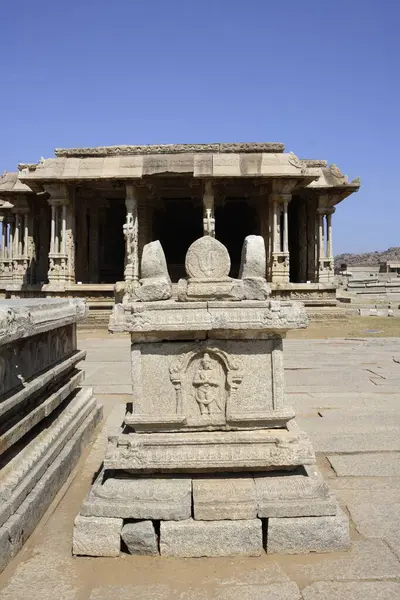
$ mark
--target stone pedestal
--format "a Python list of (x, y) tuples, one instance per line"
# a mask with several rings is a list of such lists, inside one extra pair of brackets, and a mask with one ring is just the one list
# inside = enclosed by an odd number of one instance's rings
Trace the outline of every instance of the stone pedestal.
[[(110, 330), (130, 332), (133, 395), (120, 430), (109, 438), (103, 469), (84, 502), (77, 523), (88, 531), (92, 519), (106, 522), (120, 519), (124, 527), (131, 521), (153, 522), (161, 556), (185, 556), (258, 555), (265, 551), (313, 551), (321, 548), (346, 549), (349, 544), (349, 532), (344, 519), (315, 465), (315, 455), (309, 437), (296, 426), (293, 410), (286, 405), (284, 390), (283, 338), (289, 329), (305, 327), (307, 323), (304, 307), (299, 303), (244, 299), (228, 294), (225, 300), (211, 299), (217, 281), (229, 277), (229, 257), (225, 248), (211, 236), (195, 241), (188, 252), (186, 268), (189, 276), (203, 282), (199, 301), (193, 291), (177, 300), (138, 302), (116, 306), (111, 317)], [(254, 240), (245, 247), (240, 274), (262, 279), (260, 271), (265, 269), (264, 245)], [(318, 533), (321, 524), (324, 534), (311, 534), (306, 544), (296, 540), (286, 543), (280, 532), (287, 522), (300, 539), (307, 524)], [(270, 539), (267, 520), (273, 520), (277, 534)], [(134, 535), (153, 536), (148, 525)], [(98, 552), (95, 528), (93, 528), (93, 548)], [(82, 546), (74, 544), (74, 553), (82, 553)], [(234, 282), (240, 289), (244, 280)]]

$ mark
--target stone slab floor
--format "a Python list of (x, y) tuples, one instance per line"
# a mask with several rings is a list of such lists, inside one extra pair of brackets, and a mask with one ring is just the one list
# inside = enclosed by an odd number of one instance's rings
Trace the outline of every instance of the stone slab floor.
[(266, 556), (255, 558), (175, 559), (125, 556), (118, 559), (71, 557), (71, 540), (73, 521), (103, 455), (106, 434), (121, 418), (124, 403), (129, 397), (129, 344), (126, 336), (109, 336), (104, 332), (81, 332), (80, 347), (88, 349), (86, 385), (92, 385), (105, 410), (105, 421), (71, 477), (20, 554), (0, 576), (0, 600), (170, 600), (262, 600), (390, 600), (400, 598), (400, 338), (304, 340), (285, 341), (288, 400), (294, 405), (301, 425), (313, 439), (322, 471), (351, 518), (353, 547), (350, 553), (316, 554), (301, 556)]

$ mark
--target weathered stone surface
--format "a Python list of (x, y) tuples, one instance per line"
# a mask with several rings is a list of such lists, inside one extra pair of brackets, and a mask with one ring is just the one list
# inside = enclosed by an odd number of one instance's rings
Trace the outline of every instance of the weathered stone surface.
[(188, 519), (191, 515), (192, 493), (192, 482), (190, 477), (181, 477), (172, 475), (168, 477), (151, 477), (147, 478), (119, 476), (109, 477), (103, 481), (104, 476), (101, 472), (81, 508), (81, 514), (87, 516), (119, 517), (129, 519), (178, 520)]
[(110, 585), (102, 587), (98, 587), (92, 590), (89, 600), (109, 600), (113, 599), (118, 600), (171, 600), (171, 589), (169, 585), (163, 584), (159, 584), (139, 585), (131, 584), (129, 585)]
[(265, 152), (276, 153), (280, 153), (284, 151), (284, 144), (275, 142), (232, 142), (228, 143), (194, 144), (165, 144), (143, 145), (127, 145), (75, 148), (59, 148), (55, 149), (55, 156), (60, 157), (109, 156), (133, 155), (138, 154), (166, 154), (194, 152), (199, 153), (220, 152), (227, 153), (231, 152), (252, 153)]
[(0, 300), (0, 345), (22, 338), (29, 337), (47, 331), (74, 323), (84, 318), (87, 314), (88, 310), (84, 302), (79, 299), (41, 299), (27, 298), (22, 301), (10, 299), (4, 300)]
[(154, 278), (163, 278), (170, 279), (169, 276), (165, 255), (161, 244), (159, 240), (157, 240), (144, 245), (141, 260), (141, 275), (143, 279)]
[(77, 555), (96, 556), (118, 556), (120, 553), (120, 548), (121, 532), (124, 520), (115, 518), (95, 517), (86, 517), (78, 515), (75, 520), (73, 534), (73, 554)]
[(105, 469), (119, 469), (140, 472), (167, 472), (226, 471), (230, 469), (247, 471), (252, 470), (273, 470), (315, 463), (315, 456), (309, 439), (303, 433), (269, 429), (271, 430), (241, 431), (227, 431), (177, 433), (127, 434), (110, 438), (104, 463)]
[(396, 579), (400, 578), (400, 563), (395, 556), (386, 543), (380, 540), (375, 539), (373, 540), (363, 540), (353, 541), (351, 549), (345, 556), (325, 556), (308, 564), (295, 564), (292, 572), (296, 575), (308, 578), (308, 580), (315, 581), (321, 580), (326, 581), (375, 580)]
[(258, 509), (258, 517), (262, 518), (277, 517), (293, 517), (335, 515), (337, 508), (335, 499), (329, 492), (328, 487), (322, 478), (316, 465), (302, 467), (292, 472), (271, 473), (267, 475), (254, 475)]
[(397, 503), (372, 503), (366, 493), (363, 501), (359, 503), (350, 503), (348, 507), (351, 517), (358, 531), (366, 537), (392, 538), (393, 535), (398, 538), (400, 548), (400, 495)]
[(172, 295), (172, 285), (168, 278), (157, 277), (159, 278), (140, 279), (140, 285), (135, 292), (136, 296), (143, 302), (150, 302), (169, 299)]
[[(205, 430), (226, 428), (230, 424), (239, 429), (260, 428), (283, 425), (295, 415), (292, 410), (284, 405), (282, 347), (280, 339), (260, 340), (231, 340), (199, 341), (195, 344), (188, 342), (168, 342), (135, 344), (132, 348), (132, 380), (134, 392), (133, 411), (126, 414), (125, 423), (134, 427), (136, 431), (168, 431), (192, 429)], [(208, 381), (214, 393), (204, 402)]]
[(267, 546), (267, 553), (290, 554), (298, 554), (312, 552), (330, 552), (348, 550), (350, 546), (349, 524), (348, 517), (339, 509), (335, 516), (310, 517), (284, 518), (269, 518), (268, 523)]
[(157, 240), (145, 245), (143, 248), (141, 263), (141, 275), (140, 286), (136, 291), (136, 295), (142, 302), (164, 300), (170, 298), (172, 294), (172, 287), (164, 252), (160, 242)]
[(340, 455), (329, 455), (328, 459), (338, 476), (375, 476), (379, 477), (386, 476), (400, 476), (400, 453), (372, 453), (362, 454)]
[(362, 582), (358, 581), (342, 583), (325, 581), (327, 582), (316, 582), (302, 590), (302, 596), (304, 600), (393, 600), (400, 597), (400, 583), (387, 581), (377, 582)]
[(245, 287), (242, 281), (226, 277), (218, 279), (180, 279), (178, 285), (178, 300), (182, 302), (197, 302), (207, 300), (237, 301), (245, 298)]
[(211, 279), (220, 279), (228, 276), (230, 269), (230, 258), (226, 247), (216, 239), (210, 236), (204, 236), (192, 243), (187, 252), (185, 260), (185, 266), (187, 274), (190, 278)]
[(128, 523), (123, 526), (121, 533), (122, 539), (126, 545), (130, 554), (135, 555), (158, 555), (158, 544), (156, 535), (152, 521), (143, 521), (135, 523)]
[[(63, 449), (53, 461), (33, 488), (27, 485), (27, 480), (30, 484), (30, 478), (21, 479), (21, 488), (1, 508), (1, 515), (7, 517), (7, 508), (9, 517), (4, 523), (0, 528), (0, 573), (9, 560), (14, 557), (31, 534), (61, 487), (77, 463), (95, 428), (101, 418), (101, 410), (96, 406), (83, 421), (79, 427), (75, 424), (75, 430), (71, 438), (67, 443), (63, 442)], [(33, 470), (32, 482), (37, 481), (37, 467)], [(7, 545), (2, 548), (2, 543)], [(26, 490), (30, 491), (26, 496)], [(25, 487), (25, 496), (23, 492)]]
[(153, 341), (169, 339), (193, 339), (194, 333), (197, 339), (203, 339), (208, 335), (214, 338), (231, 339), (266, 337), (267, 333), (283, 333), (290, 329), (305, 328), (309, 322), (303, 305), (299, 302), (282, 302), (271, 300), (222, 301), (216, 300), (193, 302), (177, 302), (173, 301), (167, 302), (136, 303), (124, 306), (120, 304), (115, 305), (110, 318), (109, 330), (113, 332), (131, 332), (132, 342)]
[(242, 280), (243, 289), (245, 299), (250, 300), (262, 300), (267, 298), (270, 294), (270, 288), (265, 279), (261, 278), (254, 278), (247, 278)]
[(242, 249), (241, 262), (239, 273), (239, 279), (257, 278), (261, 278), (265, 279), (266, 275), (266, 260), (265, 243), (262, 236), (254, 235), (250, 235), (245, 238)]
[(160, 531), (160, 552), (162, 556), (191, 557), (214, 556), (232, 556), (236, 555), (253, 556), (258, 556), (263, 552), (262, 545), (262, 536), (261, 521), (257, 519), (251, 520), (229, 521), (197, 521), (190, 519), (185, 521), (173, 522), (161, 522)]
[(201, 477), (193, 479), (193, 504), (194, 518), (197, 520), (227, 520), (255, 519), (257, 515), (257, 506), (254, 480), (252, 476), (245, 476), (237, 474), (232, 474), (231, 476), (225, 475), (218, 477)]
[(206, 600), (259, 600), (263, 599), (268, 600), (300, 600), (301, 598), (300, 592), (298, 586), (293, 582), (289, 582), (285, 583), (275, 583), (267, 585), (249, 585), (232, 587), (226, 586), (216, 589), (212, 596), (206, 596)]

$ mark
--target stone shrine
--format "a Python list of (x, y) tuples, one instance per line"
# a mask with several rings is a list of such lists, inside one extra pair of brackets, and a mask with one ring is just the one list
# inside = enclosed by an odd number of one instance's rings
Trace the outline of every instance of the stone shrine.
[(109, 327), (112, 332), (130, 332), (133, 397), (119, 431), (109, 437), (104, 464), (76, 519), (73, 537), (73, 551), (75, 555), (118, 556), (122, 548), (130, 553), (189, 557), (235, 555), (259, 555), (263, 552), (280, 553), (344, 550), (350, 545), (348, 518), (340, 510), (318, 471), (311, 442), (295, 423), (293, 410), (286, 405), (284, 390), (283, 339), (289, 329), (307, 327), (304, 305), (295, 302), (271, 300), (265, 276), (265, 246), (262, 237), (250, 235), (244, 241), (238, 278), (230, 277), (230, 257), (226, 248), (211, 233), (193, 242), (187, 250), (185, 262), (186, 277), (179, 280), (177, 297), (160, 299), (160, 290), (166, 293), (169, 276), (161, 244), (153, 242), (143, 251), (141, 272), (150, 274), (151, 286), (145, 278), (130, 288), (122, 304), (115, 305)]
[[(332, 216), (340, 202), (359, 189), (359, 179), (351, 181), (334, 165), (328, 165), (326, 160), (302, 159), (285, 149), (282, 143), (252, 143), (179, 144), (56, 149), (54, 157), (43, 159), (36, 163), (19, 163), (17, 172), (4, 174), (0, 178), (0, 295), (7, 298), (41, 296), (83, 297), (87, 299), (92, 323), (107, 323), (114, 303), (115, 290), (124, 290), (149, 275), (140, 272), (139, 261), (143, 248), (153, 240), (160, 240), (169, 266), (172, 295), (177, 296), (177, 281), (185, 276), (185, 255), (189, 246), (204, 233), (217, 238), (228, 250), (231, 261), (231, 276), (238, 277), (242, 240), (249, 234), (262, 236), (266, 250), (266, 259), (263, 277), (268, 281), (272, 298), (301, 300), (315, 312), (318, 307), (336, 306), (333, 260)], [(203, 285), (188, 281), (188, 295)], [(164, 299), (170, 288), (169, 283), (164, 281), (160, 299)], [(148, 292), (143, 288), (143, 301)]]

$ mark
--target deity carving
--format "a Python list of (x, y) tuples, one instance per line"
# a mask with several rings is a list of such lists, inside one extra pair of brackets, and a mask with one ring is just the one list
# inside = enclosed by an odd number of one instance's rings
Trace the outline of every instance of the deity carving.
[(195, 398), (199, 406), (201, 415), (207, 414), (209, 415), (217, 411), (222, 413), (222, 408), (220, 396), (221, 392), (221, 383), (219, 375), (219, 366), (216, 360), (211, 359), (210, 355), (206, 352), (200, 362), (200, 365), (196, 371), (193, 380), (193, 385), (195, 389)]
[(179, 415), (183, 414), (189, 418), (200, 419), (224, 418), (229, 403), (234, 402), (235, 396), (243, 378), (242, 363), (237, 357), (233, 357), (224, 351), (216, 347), (184, 353), (170, 365), (170, 379), (176, 390), (176, 410)]

